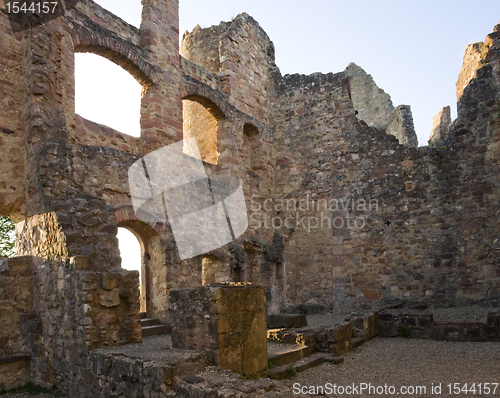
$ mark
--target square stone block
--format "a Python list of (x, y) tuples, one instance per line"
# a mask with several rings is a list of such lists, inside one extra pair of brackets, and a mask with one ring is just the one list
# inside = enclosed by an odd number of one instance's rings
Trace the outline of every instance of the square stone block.
[(263, 289), (250, 284), (235, 283), (215, 284), (192, 289), (171, 290), (169, 303), (172, 340), (173, 347), (188, 349), (213, 349), (215, 363), (224, 368), (229, 369), (240, 374), (253, 374), (264, 370), (267, 365), (267, 325), (265, 311), (266, 306), (265, 293)]

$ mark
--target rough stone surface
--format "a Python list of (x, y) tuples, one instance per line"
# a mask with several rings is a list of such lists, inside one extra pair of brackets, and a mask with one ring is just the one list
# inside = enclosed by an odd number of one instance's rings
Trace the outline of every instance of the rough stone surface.
[(439, 143), (446, 139), (447, 133), (448, 128), (451, 123), (451, 110), (449, 106), (442, 108), (440, 112), (434, 116), (432, 130), (429, 139), (429, 145), (434, 145)]
[(269, 315), (267, 318), (267, 326), (269, 329), (284, 328), (298, 328), (307, 326), (307, 319), (305, 314), (280, 314), (276, 315)]
[(391, 120), (391, 117), (394, 111), (394, 107), (389, 94), (377, 86), (372, 76), (368, 74), (359, 66), (354, 63), (350, 63), (344, 71), (350, 79), (350, 91), (353, 104), (358, 113), (357, 117), (367, 123), (369, 127), (374, 127), (386, 130)]
[[(32, 287), (33, 275), (31, 257), (17, 257), (8, 259), (0, 259), (0, 361), (6, 357), (25, 355), (31, 356), (30, 337), (36, 334), (36, 330), (39, 326), (39, 319), (34, 311)], [(11, 389), (25, 384), (30, 381), (30, 360), (20, 361), (0, 364), (0, 385), (4, 385), (5, 389)]]
[(175, 290), (170, 291), (170, 322), (173, 348), (194, 349), (200, 350), (207, 349), (213, 351), (215, 364), (240, 374), (254, 374), (263, 370), (267, 365), (267, 342), (265, 308), (265, 295), (263, 289), (248, 285), (240, 286), (224, 284), (215, 284), (195, 289)]
[(466, 321), (433, 321), (433, 314), (428, 312), (408, 309), (403, 310), (399, 309), (380, 311), (377, 322), (378, 335), (382, 337), (395, 337), (400, 336), (410, 338), (414, 338), (465, 342), (470, 341), (499, 341), (500, 336), (499, 331), (499, 325), (500, 313), (496, 312), (490, 312), (486, 323)]
[(408, 146), (418, 146), (418, 140), (415, 132), (411, 110), (409, 105), (399, 105), (394, 111), (391, 116), (385, 133), (395, 136), (398, 140), (400, 144)]
[(470, 44), (466, 47), (463, 58), (463, 64), (460, 72), (458, 78), (456, 85), (456, 92), (457, 100), (459, 102), (464, 90), (472, 79), (476, 76), (477, 70), (482, 66), (484, 58), (488, 52), (487, 48), (483, 42), (477, 42), (479, 43)]

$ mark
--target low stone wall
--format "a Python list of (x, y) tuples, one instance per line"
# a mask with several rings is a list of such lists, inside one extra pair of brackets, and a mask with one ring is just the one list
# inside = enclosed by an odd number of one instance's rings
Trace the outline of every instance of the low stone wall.
[(171, 391), (175, 380), (184, 376), (196, 374), (212, 364), (204, 352), (171, 349), (163, 350), (161, 344), (154, 349), (139, 345), (113, 349), (100, 349), (90, 352), (90, 362), (92, 377), (84, 382), (87, 393), (79, 397), (98, 398), (106, 398), (112, 396), (137, 397), (164, 397), (177, 396)]
[(393, 309), (380, 312), (378, 316), (378, 334), (382, 337), (394, 337), (401, 336), (411, 338), (466, 342), (495, 341), (500, 341), (500, 312), (490, 312), (488, 316), (487, 323), (475, 322), (434, 322), (432, 313), (417, 310), (405, 309)]

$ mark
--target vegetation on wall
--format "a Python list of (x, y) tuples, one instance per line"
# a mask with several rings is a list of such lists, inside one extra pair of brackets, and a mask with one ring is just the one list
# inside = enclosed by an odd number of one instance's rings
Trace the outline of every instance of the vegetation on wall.
[(13, 223), (10, 218), (6, 217), (0, 216), (0, 258), (4, 258), (13, 257), (15, 254), (15, 227)]

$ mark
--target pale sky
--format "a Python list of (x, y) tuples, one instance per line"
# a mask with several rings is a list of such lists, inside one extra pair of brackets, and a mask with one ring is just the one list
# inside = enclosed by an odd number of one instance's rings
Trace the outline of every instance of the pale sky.
[[(423, 0), (417, 1), (375, 0), (310, 0), (306, 2), (293, 0), (210, 0), (180, 0), (180, 32), (190, 31), (198, 24), (203, 28), (230, 20), (241, 12), (246, 12), (256, 19), (275, 44), (277, 65), (283, 75), (292, 73), (341, 72), (350, 62), (354, 62), (371, 74), (378, 86), (390, 94), (394, 105), (411, 104), (419, 145), (426, 145), (432, 126), (432, 118), (443, 106), (451, 105), (452, 117), (456, 117), (456, 104), (455, 85), (462, 63), (463, 54), (467, 44), (484, 40), (500, 19), (500, 0)], [(139, 135), (139, 115), (140, 87), (129, 74), (105, 60), (96, 64), (97, 55), (77, 54), (76, 112), (85, 117), (131, 135)], [(141, 0), (99, 0), (95, 2), (136, 26), (140, 26)]]

